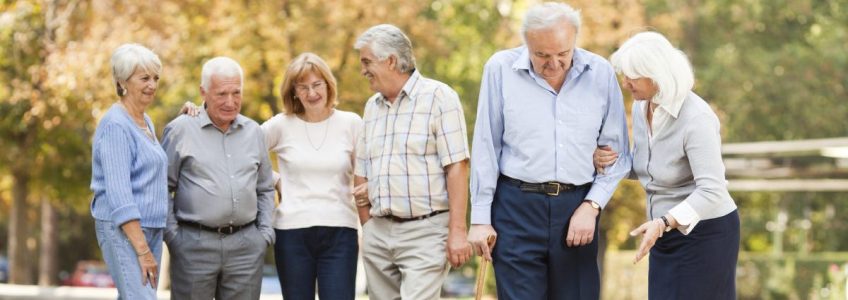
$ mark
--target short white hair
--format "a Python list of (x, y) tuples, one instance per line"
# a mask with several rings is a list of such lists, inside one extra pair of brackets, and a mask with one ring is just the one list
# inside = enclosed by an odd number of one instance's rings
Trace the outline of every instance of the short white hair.
[(552, 28), (564, 20), (575, 27), (575, 33), (579, 33), (581, 25), (581, 20), (580, 11), (573, 8), (565, 3), (549, 2), (545, 2), (540, 4), (532, 6), (526, 13), (521, 29), (522, 39), (526, 42), (527, 32), (535, 30)]
[(648, 100), (658, 104), (672, 104), (678, 101), (683, 101), (694, 85), (694, 74), (690, 63), (685, 53), (673, 46), (667, 38), (658, 32), (641, 32), (628, 39), (610, 58), (612, 64), (616, 71), (631, 79), (650, 78), (658, 88), (658, 93), (651, 99), (639, 99)]
[(242, 88), (244, 84), (244, 77), (243, 70), (238, 62), (228, 57), (220, 56), (211, 59), (203, 65), (201, 73), (201, 86), (206, 92), (209, 89), (213, 76), (217, 76), (227, 78), (239, 76)]
[(355, 50), (359, 50), (367, 45), (377, 58), (382, 61), (393, 55), (398, 59), (398, 67), (400, 72), (405, 73), (412, 73), (416, 66), (416, 62), (413, 53), (411, 40), (397, 27), (389, 24), (382, 24), (371, 27), (358, 37), (354, 45)]
[(159, 75), (162, 70), (162, 65), (158, 56), (153, 52), (140, 44), (130, 43), (120, 45), (114, 51), (111, 58), (111, 64), (113, 81), (116, 85), (117, 96), (121, 96), (121, 91), (126, 87), (121, 87), (119, 82), (125, 81), (129, 79), (135, 71), (139, 68), (153, 75)]

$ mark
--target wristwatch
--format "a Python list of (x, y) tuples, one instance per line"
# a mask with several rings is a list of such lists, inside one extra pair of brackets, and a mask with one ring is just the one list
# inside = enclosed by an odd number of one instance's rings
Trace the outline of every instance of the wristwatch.
[(584, 202), (588, 202), (591, 206), (591, 207), (600, 211), (601, 209), (600, 205), (596, 202), (591, 200), (584, 200)]

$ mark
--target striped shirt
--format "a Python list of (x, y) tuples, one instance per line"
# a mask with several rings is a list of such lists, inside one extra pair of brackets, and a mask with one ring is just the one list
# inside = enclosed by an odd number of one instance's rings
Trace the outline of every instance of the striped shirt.
[(395, 102), (391, 103), (378, 92), (367, 101), (364, 111), (363, 133), (358, 140), (355, 175), (368, 178), (369, 196), (372, 207), (370, 213), (373, 217), (391, 215), (406, 218), (424, 215), (436, 211), (449, 209), (446, 180), (445, 166), (468, 159), (470, 155), (467, 140), (467, 131), (462, 107), (457, 93), (445, 84), (422, 76), (415, 70), (402, 89)]
[[(98, 220), (112, 222), (117, 226), (133, 220), (140, 220), (141, 227), (154, 228), (165, 228), (168, 198), (167, 183), (167, 158), (158, 141), (150, 138), (138, 127), (125, 110), (115, 103), (106, 113), (99, 123), (94, 136), (92, 154), (92, 172), (91, 189), (94, 193), (90, 208), (93, 217)], [(149, 117), (145, 114), (145, 121), (151, 133), (155, 131)]]

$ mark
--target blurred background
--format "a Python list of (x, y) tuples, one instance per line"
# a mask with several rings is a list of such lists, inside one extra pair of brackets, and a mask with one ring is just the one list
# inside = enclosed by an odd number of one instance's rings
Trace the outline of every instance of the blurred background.
[[(0, 282), (24, 285), (77, 285), (108, 286), (88, 207), (90, 199), (91, 141), (99, 117), (117, 100), (109, 66), (110, 54), (120, 43), (133, 42), (147, 46), (161, 57), (164, 67), (155, 103), (147, 109), (160, 132), (185, 101), (199, 102), (200, 66), (209, 58), (225, 54), (239, 61), (246, 70), (243, 113), (261, 123), (282, 110), (278, 89), (288, 62), (301, 52), (314, 52), (328, 61), (339, 82), (339, 109), (361, 113), (364, 101), (372, 94), (365, 79), (359, 75), (358, 53), (351, 47), (357, 35), (369, 27), (381, 23), (393, 23), (410, 35), (421, 74), (450, 84), (461, 95), (469, 130), (473, 129), (482, 66), (495, 51), (520, 45), (519, 26), (527, 7), (540, 1), (504, 0), (446, 0), (424, 1), (397, 0), (151, 1), (0, 1), (0, 263)], [(739, 299), (846, 299), (848, 269), (848, 147), (848, 4), (843, 0), (574, 0), (566, 2), (582, 10), (583, 24), (577, 45), (606, 57), (635, 32), (657, 29), (688, 54), (695, 68), (696, 90), (720, 116), (728, 179), (742, 219), (742, 249), (737, 270)], [(636, 241), (626, 234), (645, 219), (645, 195), (636, 182), (624, 180), (601, 218), (604, 299), (645, 299), (647, 294), (647, 261), (632, 265)], [(477, 264), (472, 262), (453, 272), (446, 285), (446, 297), (470, 297)], [(494, 294), (494, 280), (490, 273), (486, 293)], [(625, 91), (627, 113), (632, 101)], [(0, 297), (12, 287), (3, 284)]]

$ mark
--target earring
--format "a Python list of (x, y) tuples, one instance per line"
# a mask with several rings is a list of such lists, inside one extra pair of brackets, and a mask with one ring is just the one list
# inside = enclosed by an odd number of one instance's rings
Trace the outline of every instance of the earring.
[(127, 94), (127, 90), (124, 88), (120, 88), (120, 96), (125, 96)]

